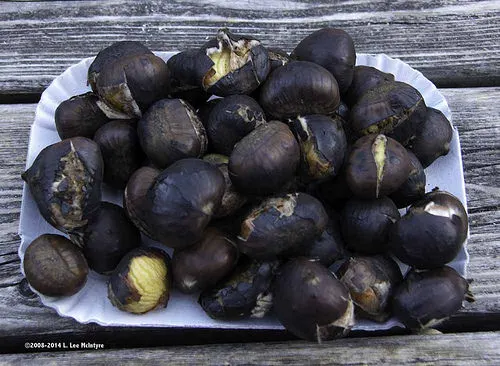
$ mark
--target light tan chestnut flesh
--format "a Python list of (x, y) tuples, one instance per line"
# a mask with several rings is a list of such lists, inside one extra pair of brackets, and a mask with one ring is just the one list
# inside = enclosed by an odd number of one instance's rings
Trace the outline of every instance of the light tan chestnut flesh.
[(172, 279), (170, 264), (170, 258), (167, 253), (157, 248), (149, 247), (145, 247), (135, 249), (128, 253), (120, 262), (115, 270), (110, 277), (108, 285), (108, 297), (113, 305), (121, 310), (137, 314), (142, 314), (158, 308), (166, 307), (169, 299)]
[(43, 234), (37, 238), (30, 244), (26, 250), (24, 258), (23, 266), (26, 278), (28, 282), (34, 289), (43, 294), (49, 296), (67, 296), (75, 294), (85, 285), (89, 269), (84, 256), (79, 247), (74, 244), (68, 239), (60, 235), (50, 234)]

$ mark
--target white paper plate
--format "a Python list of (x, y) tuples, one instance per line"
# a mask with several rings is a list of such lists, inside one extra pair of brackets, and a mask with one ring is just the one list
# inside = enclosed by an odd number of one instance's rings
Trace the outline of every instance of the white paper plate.
[[(107, 297), (106, 278), (91, 271), (85, 287), (72, 297), (56, 298), (40, 295), (42, 303), (54, 309), (62, 316), (69, 316), (82, 323), (94, 322), (102, 325), (121, 326), (185, 327), (204, 328), (263, 329), (282, 329), (280, 323), (273, 317), (269, 316), (262, 319), (252, 319), (228, 322), (214, 320), (208, 317), (197, 303), (197, 295), (185, 295), (174, 290), (167, 308), (140, 315), (135, 315), (120, 311), (111, 305)], [(32, 125), (26, 167), (30, 166), (40, 151), (45, 147), (60, 140), (55, 128), (54, 119), (55, 110), (60, 103), (75, 95), (91, 91), (86, 82), (87, 70), (94, 58), (87, 58), (69, 68), (52, 82), (43, 93), (37, 108), (34, 124)], [(385, 55), (377, 55), (357, 54), (357, 64), (373, 66), (385, 72), (389, 72), (395, 75), (396, 80), (406, 82), (418, 89), (423, 96), (427, 105), (439, 109), (451, 122), (451, 113), (445, 99), (432, 83), (420, 73), (401, 61), (393, 59)], [(427, 192), (436, 186), (453, 194), (466, 204), (464, 181), (458, 134), (455, 128), (449, 154), (438, 159), (426, 170), (427, 178)], [(21, 239), (19, 254), (22, 262), (26, 248), (35, 238), (44, 233), (59, 233), (42, 218), (26, 185), (24, 185), (19, 232)], [(372, 330), (380, 330), (402, 325), (393, 319), (381, 324), (368, 321), (359, 321), (353, 329)], [(468, 260), (468, 256), (465, 247), (450, 265), (464, 276)], [(103, 190), (103, 200), (121, 204), (121, 193), (105, 188)], [(175, 53), (169, 52), (156, 52), (159, 56), (166, 60)]]

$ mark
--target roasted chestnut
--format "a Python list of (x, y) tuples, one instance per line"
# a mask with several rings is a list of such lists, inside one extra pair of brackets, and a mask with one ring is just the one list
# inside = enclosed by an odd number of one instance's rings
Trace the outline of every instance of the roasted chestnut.
[(236, 144), (229, 158), (228, 168), (230, 177), (237, 190), (247, 194), (258, 195), (267, 195), (278, 191), (295, 175), (300, 159), (300, 148), (295, 138), (286, 124), (276, 121), (272, 121), (259, 126)]
[(145, 111), (155, 102), (167, 96), (170, 88), (170, 77), (169, 70), (165, 62), (161, 58), (149, 53), (131, 55), (121, 57), (109, 63), (103, 64), (96, 80), (96, 94), (100, 97), (99, 107), (105, 112), (108, 117), (115, 119), (140, 118)]
[(279, 264), (279, 261), (265, 262), (261, 262), (242, 258), (233, 272), (223, 281), (213, 288), (205, 290), (200, 294), (198, 302), (206, 313), (212, 318), (226, 320), (239, 319), (248, 317), (261, 318), (271, 310), (272, 304), (272, 294), (270, 290), (271, 283)]
[(403, 277), (397, 263), (388, 256), (378, 255), (374, 256), (352, 257), (340, 268), (339, 275), (340, 280), (348, 289), (359, 315), (380, 322), (385, 322), (391, 315), (391, 302), (394, 289), (403, 281)]
[(391, 229), (389, 237), (389, 247), (393, 254), (402, 262), (419, 269), (427, 269), (440, 267), (454, 259), (461, 249), (467, 237), (468, 229), (468, 219), (466, 211), (459, 199), (447, 192), (435, 190), (426, 194), (423, 199), (413, 204), (406, 213)]
[(100, 128), (96, 133), (93, 140), (99, 145), (104, 163), (104, 182), (118, 189), (124, 189), (130, 177), (136, 170), (140, 168), (145, 157), (139, 142), (136, 126), (128, 120), (116, 120), (108, 123)]
[(383, 72), (371, 66), (360, 65), (354, 67), (353, 78), (344, 98), (346, 103), (351, 107), (356, 104), (364, 93), (375, 88), (384, 83), (391, 83), (395, 81), (394, 75), (392, 74)]
[(295, 118), (300, 115), (323, 114), (328, 115), (334, 113), (340, 102), (340, 95), (338, 85), (336, 80), (330, 72), (321, 66), (311, 62), (303, 61), (292, 61), (277, 69), (271, 73), (261, 88), (260, 99), (260, 104), (267, 114), (278, 120), (285, 120), (289, 118)]
[(160, 308), (166, 307), (170, 296), (172, 278), (170, 262), (170, 258), (167, 253), (157, 248), (151, 247), (140, 247), (131, 251), (121, 260), (109, 279), (108, 286), (108, 297), (114, 306), (123, 311), (138, 314), (142, 314)]
[(398, 209), (391, 199), (384, 197), (368, 200), (362, 199), (350, 198), (345, 205), (341, 215), (341, 223), (342, 233), (348, 248), (357, 253), (370, 254), (382, 253), (387, 252), (387, 245), (389, 232), (392, 225), (400, 219), (400, 215)]
[(353, 196), (353, 194), (347, 182), (345, 169), (346, 165), (344, 163), (338, 175), (331, 179), (315, 182), (313, 182), (307, 186), (307, 192), (318, 198), (322, 203), (327, 204), (333, 208), (338, 210), (342, 209), (346, 201)]
[(273, 284), (273, 310), (279, 320), (288, 331), (300, 338), (312, 341), (320, 342), (347, 334), (354, 324), (354, 307), (349, 293), (345, 286), (325, 267), (319, 263), (303, 258), (296, 258), (283, 265), (280, 269)]
[(382, 134), (372, 134), (363, 137), (356, 141), (347, 160), (346, 171), (346, 179), (350, 189), (356, 196), (363, 198), (376, 198), (388, 195), (397, 190), (408, 178), (411, 168), (410, 160), (405, 148), (395, 140)]
[[(224, 178), (220, 170), (209, 163), (199, 159), (182, 159), (171, 165), (154, 178), (155, 172), (149, 168), (142, 168), (132, 176), (125, 190), (125, 200), (128, 213), (143, 233), (171, 248), (181, 248), (190, 246), (202, 238), (203, 232), (215, 212), (219, 209), (225, 189)], [(150, 186), (146, 188), (145, 181)]]
[(100, 208), (96, 216), (91, 219), (83, 232), (82, 245), (83, 243), (83, 252), (90, 268), (96, 272), (102, 274), (108, 274), (114, 270), (122, 258), (130, 251), (141, 244), (140, 232), (127, 217), (124, 210), (120, 206), (107, 202), (101, 202)]
[(106, 116), (97, 105), (98, 98), (92, 91), (84, 94), (71, 97), (71, 98), (62, 102), (57, 108), (55, 112), (55, 125), (60, 138), (63, 139), (80, 136), (83, 137), (92, 138), (97, 130), (102, 126), (109, 121)]
[(347, 147), (347, 142), (340, 118), (336, 117), (333, 119), (327, 116), (321, 115), (310, 115), (308, 116), (300, 116), (291, 122), (291, 128), (299, 143), (301, 152), (301, 162), (300, 171), (301, 175), (305, 181), (326, 179), (331, 178), (337, 175), (342, 165)]
[(35, 239), (27, 248), (25, 252), (23, 264), (24, 272), (28, 283), (37, 291), (44, 295), (51, 296), (69, 296), (78, 292), (86, 283), (88, 272), (88, 267), (87, 262), (79, 247), (74, 244), (68, 239), (60, 235), (50, 234), (43, 234)]
[(411, 168), (408, 178), (397, 190), (390, 195), (391, 198), (398, 208), (406, 207), (424, 197), (425, 193), (426, 179), (426, 175), (423, 167), (419, 160), (411, 151), (407, 151), (410, 160)]
[(344, 94), (351, 84), (356, 58), (354, 43), (349, 34), (343, 30), (334, 28), (324, 28), (311, 33), (300, 42), (291, 53), (291, 58), (294, 59), (313, 62), (322, 66), (328, 70), (336, 78), (341, 93)]
[(291, 59), (287, 52), (281, 49), (277, 48), (267, 48), (270, 65), (270, 73), (279, 67), (283, 66), (288, 63)]
[(249, 213), (242, 223), (238, 242), (238, 246), (241, 252), (251, 257), (261, 259), (272, 259), (296, 248), (306, 241), (312, 242), (318, 238), (325, 229), (328, 221), (328, 216), (322, 204), (314, 197), (304, 193), (295, 193), (277, 197), (271, 197), (266, 199)]
[(427, 167), (439, 157), (447, 154), (450, 148), (450, 143), (453, 136), (453, 129), (451, 124), (441, 111), (428, 107), (426, 113), (426, 117), (423, 124), (419, 126), (415, 137), (408, 143), (408, 149), (416, 155), (425, 169)]
[(254, 99), (246, 95), (232, 95), (224, 98), (213, 107), (209, 115), (205, 125), (211, 150), (220, 154), (229, 155), (233, 149), (234, 145), (257, 127), (266, 122), (264, 112)]
[(210, 42), (205, 46), (201, 48), (205, 50), (206, 56), (212, 61), (212, 66), (204, 76), (202, 82), (202, 86), (208, 92), (220, 96), (226, 96), (236, 94), (249, 94), (257, 88), (266, 78), (270, 70), (270, 64), (267, 50), (261, 45), (260, 41), (248, 36), (235, 35), (225, 28), (219, 30), (216, 38), (216, 42)]
[(350, 124), (353, 132), (359, 136), (376, 133), (383, 134), (393, 138), (405, 146), (415, 137), (418, 130), (424, 122), (426, 117), (426, 107), (424, 99), (417, 89), (408, 84), (401, 82), (394, 82), (390, 83), (382, 83), (377, 87), (364, 93), (352, 108), (350, 114)]
[(172, 272), (175, 284), (178, 289), (185, 293), (191, 293), (204, 290), (211, 287), (215, 286), (217, 282), (230, 273), (236, 265), (238, 258), (238, 251), (235, 240), (229, 235), (214, 227), (208, 227), (205, 231), (202, 239), (190, 247), (179, 250), (175, 250), (172, 259)]
[(462, 306), (464, 300), (471, 302), (474, 298), (468, 289), (469, 285), (466, 279), (462, 277), (452, 268), (446, 266), (426, 271), (410, 271), (407, 275), (404, 280), (396, 289), (394, 294), (392, 303), (394, 315), (409, 328), (414, 329), (419, 329), (433, 327), (457, 312)]
[(22, 178), (28, 185), (41, 214), (45, 220), (57, 229), (67, 233), (74, 233), (85, 227), (88, 221), (98, 210), (101, 198), (101, 185), (103, 174), (103, 162), (99, 146), (91, 140), (83, 137), (67, 139), (48, 146), (41, 151), (29, 169), (22, 174)]
[(205, 153), (207, 146), (207, 138), (205, 130), (194, 109), (188, 104), (180, 99), (162, 99), (151, 106), (139, 121), (137, 129), (140, 143), (144, 151), (150, 160), (159, 168), (164, 168), (176, 161), (184, 158), (195, 157), (200, 157)]
[(224, 177), (225, 185), (225, 189), (221, 204), (218, 210), (214, 214), (214, 218), (226, 217), (235, 213), (247, 202), (248, 198), (236, 190), (229, 176), (228, 167), (228, 157), (220, 154), (208, 154), (203, 157), (203, 160), (208, 162), (216, 166), (220, 170)]
[(152, 54), (152, 52), (143, 44), (137, 41), (120, 41), (114, 43), (100, 51), (89, 67), (87, 76), (88, 82), (94, 92), (97, 93), (96, 81), (102, 69), (116, 60), (125, 57), (146, 54)]

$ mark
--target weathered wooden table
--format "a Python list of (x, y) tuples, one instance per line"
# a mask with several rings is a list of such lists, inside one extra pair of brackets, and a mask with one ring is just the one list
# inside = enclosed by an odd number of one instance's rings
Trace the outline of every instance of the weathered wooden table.
[[(401, 363), (500, 364), (500, 227), (500, 2), (456, 0), (439, 1), (288, 1), (284, 0), (262, 1), (117, 1), (0, 2), (0, 109), (1, 132), (0, 155), (0, 352), (10, 353), (0, 357), (0, 363), (89, 363), (136, 363), (138, 359), (154, 363), (219, 364)], [(22, 187), (20, 175), (24, 168), (30, 128), (40, 94), (54, 78), (71, 65), (118, 40), (140, 40), (153, 50), (177, 50), (198, 45), (222, 26), (228, 26), (238, 32), (252, 34), (263, 41), (290, 51), (298, 41), (313, 30), (326, 26), (340, 27), (352, 34), (358, 52), (381, 53), (401, 59), (420, 71), (438, 86), (448, 101), (460, 134), (470, 220), (469, 262), (468, 273), (476, 300), (439, 327), (443, 335), (410, 335), (401, 330), (372, 333), (353, 332), (348, 338), (318, 345), (299, 341), (284, 331), (251, 331), (103, 327), (93, 324), (80, 324), (71, 319), (59, 317), (53, 310), (45, 307), (29, 289), (20, 272), (17, 251), (20, 241), (17, 235)], [(23, 344), (28, 341), (89, 342), (104, 344), (105, 350), (64, 352), (60, 351), (26, 350)]]

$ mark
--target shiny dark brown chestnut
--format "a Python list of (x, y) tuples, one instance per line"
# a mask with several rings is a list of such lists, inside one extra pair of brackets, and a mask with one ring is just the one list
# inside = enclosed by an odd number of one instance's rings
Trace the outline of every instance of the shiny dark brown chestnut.
[(107, 65), (114, 62), (115, 60), (129, 56), (148, 54), (153, 54), (143, 43), (136, 41), (120, 41), (114, 43), (100, 51), (89, 67), (87, 76), (88, 82), (94, 92), (97, 93), (96, 81), (102, 69)]
[(178, 160), (191, 157), (197, 158), (203, 156), (207, 147), (207, 139), (206, 132), (194, 109), (187, 103), (180, 99), (162, 99), (151, 106), (139, 121), (137, 129), (141, 147), (148, 157), (157, 167), (164, 168)]
[(311, 341), (320, 342), (347, 334), (354, 324), (354, 306), (349, 293), (345, 286), (325, 267), (319, 263), (303, 258), (296, 258), (283, 265), (280, 269), (273, 284), (273, 310), (279, 320), (289, 332), (300, 338)]
[(423, 124), (418, 128), (415, 138), (410, 141), (407, 148), (416, 155), (422, 164), (423, 167), (425, 168), (432, 164), (438, 157), (445, 155), (449, 152), (451, 142), (453, 135), (453, 129), (450, 122), (441, 111), (433, 108), (427, 108), (426, 117)]
[(220, 208), (214, 213), (214, 218), (227, 217), (237, 212), (248, 200), (246, 196), (236, 190), (229, 176), (228, 165), (229, 160), (227, 156), (216, 154), (208, 154), (203, 157), (203, 160), (215, 165), (220, 170), (224, 177), (225, 185), (225, 189)]
[(45, 220), (57, 229), (67, 233), (74, 233), (79, 231), (87, 225), (88, 221), (98, 210), (101, 198), (101, 185), (103, 174), (103, 162), (99, 146), (91, 140), (83, 137), (67, 139), (48, 146), (41, 151), (29, 169), (22, 174), (22, 178), (28, 185), (41, 214)]
[(92, 91), (84, 94), (71, 97), (71, 98), (62, 102), (57, 108), (55, 112), (55, 125), (60, 138), (63, 139), (80, 136), (83, 137), (92, 138), (97, 130), (110, 120), (107, 117), (97, 105), (98, 98)]
[(168, 303), (170, 295), (172, 279), (170, 259), (167, 253), (157, 248), (151, 247), (140, 247), (131, 251), (122, 259), (109, 279), (108, 286), (108, 297), (113, 305), (120, 310), (136, 314), (143, 314), (153, 310), (166, 307)]
[(249, 94), (257, 88), (266, 78), (270, 70), (270, 64), (267, 50), (261, 44), (261, 42), (252, 37), (232, 34), (228, 29), (224, 28), (217, 32), (216, 42), (208, 42), (208, 45), (203, 47), (207, 58), (212, 62), (211, 68), (205, 73), (202, 82), (202, 86), (208, 92), (220, 96), (225, 96), (237, 94)]
[(136, 126), (128, 120), (116, 120), (108, 123), (100, 128), (96, 133), (93, 140), (98, 144), (103, 158), (104, 166), (104, 182), (115, 188), (124, 189), (130, 177), (136, 170), (140, 168), (145, 157), (139, 142)]
[(356, 104), (364, 93), (375, 88), (384, 83), (391, 83), (395, 81), (394, 75), (392, 74), (383, 72), (371, 66), (360, 65), (354, 67), (352, 82), (346, 93), (345, 98), (346, 103), (351, 107)]
[(391, 300), (395, 289), (404, 279), (397, 263), (388, 256), (377, 255), (375, 256), (352, 257), (342, 266), (339, 272), (339, 279), (348, 289), (351, 295), (353, 301), (360, 316), (381, 322), (386, 321), (391, 315)]
[(257, 127), (266, 122), (264, 112), (254, 99), (246, 95), (232, 95), (224, 98), (213, 107), (206, 121), (205, 125), (211, 150), (212, 151), (220, 154), (229, 155), (233, 149), (234, 145)]
[(408, 84), (401, 82), (379, 84), (381, 85), (364, 93), (351, 110), (350, 117), (350, 124), (353, 132), (359, 136), (376, 133), (381, 133), (393, 138), (405, 146), (416, 136), (417, 131), (425, 120), (426, 116), (426, 107), (424, 99), (417, 89)]
[(418, 158), (411, 151), (407, 151), (410, 160), (411, 168), (408, 178), (397, 190), (390, 195), (391, 198), (398, 208), (406, 207), (423, 198), (425, 194), (426, 180), (426, 175), (423, 167)]
[(185, 293), (194, 293), (215, 286), (218, 282), (232, 271), (236, 265), (238, 258), (238, 250), (236, 246), (236, 240), (229, 235), (214, 227), (208, 227), (205, 231), (202, 239), (190, 247), (179, 250), (175, 250), (172, 259), (172, 272), (175, 286), (181, 291)]
[(273, 259), (288, 251), (292, 251), (306, 241), (315, 241), (325, 229), (328, 221), (328, 216), (323, 206), (316, 198), (304, 193), (295, 193), (283, 196), (267, 198), (247, 215), (242, 224), (238, 242), (238, 246), (241, 252), (251, 257), (261, 259)]
[(247, 194), (258, 195), (267, 195), (279, 191), (283, 185), (292, 179), (298, 167), (300, 158), (300, 148), (295, 138), (286, 124), (276, 121), (272, 121), (259, 126), (236, 144), (229, 158), (229, 175), (237, 190)]
[(410, 160), (405, 148), (395, 140), (382, 134), (372, 134), (363, 137), (356, 141), (347, 160), (346, 171), (346, 179), (350, 189), (356, 196), (363, 198), (376, 198), (388, 195), (397, 190), (408, 178), (411, 168)]
[(333, 118), (322, 115), (309, 115), (307, 116), (300, 116), (291, 122), (291, 128), (299, 143), (301, 152), (301, 160), (300, 173), (305, 181), (320, 180), (331, 178), (337, 175), (341, 168), (347, 148), (347, 143), (345, 134), (342, 125), (341, 119), (337, 117)]
[(368, 200), (353, 198), (347, 201), (341, 214), (341, 223), (342, 233), (348, 248), (353, 251), (358, 253), (369, 254), (383, 253), (387, 251), (387, 245), (389, 232), (392, 225), (400, 219), (400, 215), (398, 209), (391, 199), (382, 196), (381, 198)]
[(157, 175), (151, 168), (143, 168), (134, 174), (127, 185), (125, 192), (125, 204), (129, 216), (145, 234), (171, 248), (182, 248), (190, 246), (202, 238), (203, 232), (215, 212), (219, 209), (225, 189), (224, 178), (221, 172), (211, 164), (202, 160), (193, 158), (179, 160)]
[(114, 270), (122, 258), (130, 251), (140, 245), (141, 240), (139, 231), (127, 217), (124, 210), (120, 206), (107, 202), (101, 202), (100, 208), (96, 216), (90, 220), (83, 232), (82, 245), (83, 243), (83, 252), (90, 268), (96, 272), (102, 274), (109, 274)]
[(461, 308), (464, 300), (471, 302), (475, 300), (468, 289), (469, 285), (466, 279), (460, 276), (455, 270), (446, 266), (426, 271), (410, 271), (402, 282), (395, 291), (392, 303), (394, 315), (409, 328), (414, 329), (420, 329), (432, 327), (453, 315)]
[(265, 315), (270, 312), (272, 305), (272, 295), (270, 287), (279, 263), (278, 261), (266, 262), (261, 262), (242, 258), (233, 272), (225, 279), (214, 287), (206, 290), (201, 293), (198, 301), (203, 309), (211, 318), (218, 319), (229, 320), (240, 319), (249, 317), (256, 318), (261, 318)]
[(407, 212), (391, 229), (390, 234), (389, 247), (392, 253), (402, 262), (419, 269), (427, 269), (440, 267), (452, 261), (460, 251), (467, 237), (468, 229), (468, 219), (466, 210), (458, 198), (447, 192), (436, 190), (426, 194), (424, 198), (412, 205)]
[(291, 53), (291, 58), (303, 61), (310, 61), (322, 66), (328, 70), (336, 78), (341, 93), (344, 94), (350, 86), (352, 80), (356, 58), (354, 42), (348, 33), (343, 30), (334, 28), (322, 28), (310, 34), (301, 41)]
[(96, 94), (100, 97), (99, 106), (105, 113), (109, 117), (115, 119), (140, 118), (145, 111), (155, 102), (167, 96), (170, 88), (170, 75), (169, 70), (166, 64), (161, 58), (149, 53), (126, 56), (117, 59), (109, 63), (103, 64), (101, 70), (96, 79)]
[(60, 235), (50, 234), (43, 234), (35, 239), (27, 248), (24, 256), (23, 265), (25, 275), (28, 282), (34, 289), (44, 295), (51, 296), (69, 296), (78, 292), (86, 283), (88, 271), (88, 267), (87, 262), (79, 247), (74, 244), (68, 239)]
[(334, 113), (340, 102), (340, 95), (337, 82), (331, 73), (323, 67), (311, 62), (303, 61), (292, 61), (272, 72), (262, 86), (260, 94), (260, 104), (267, 114), (278, 120), (285, 120), (289, 118), (295, 118), (300, 115), (323, 114), (328, 115)]

